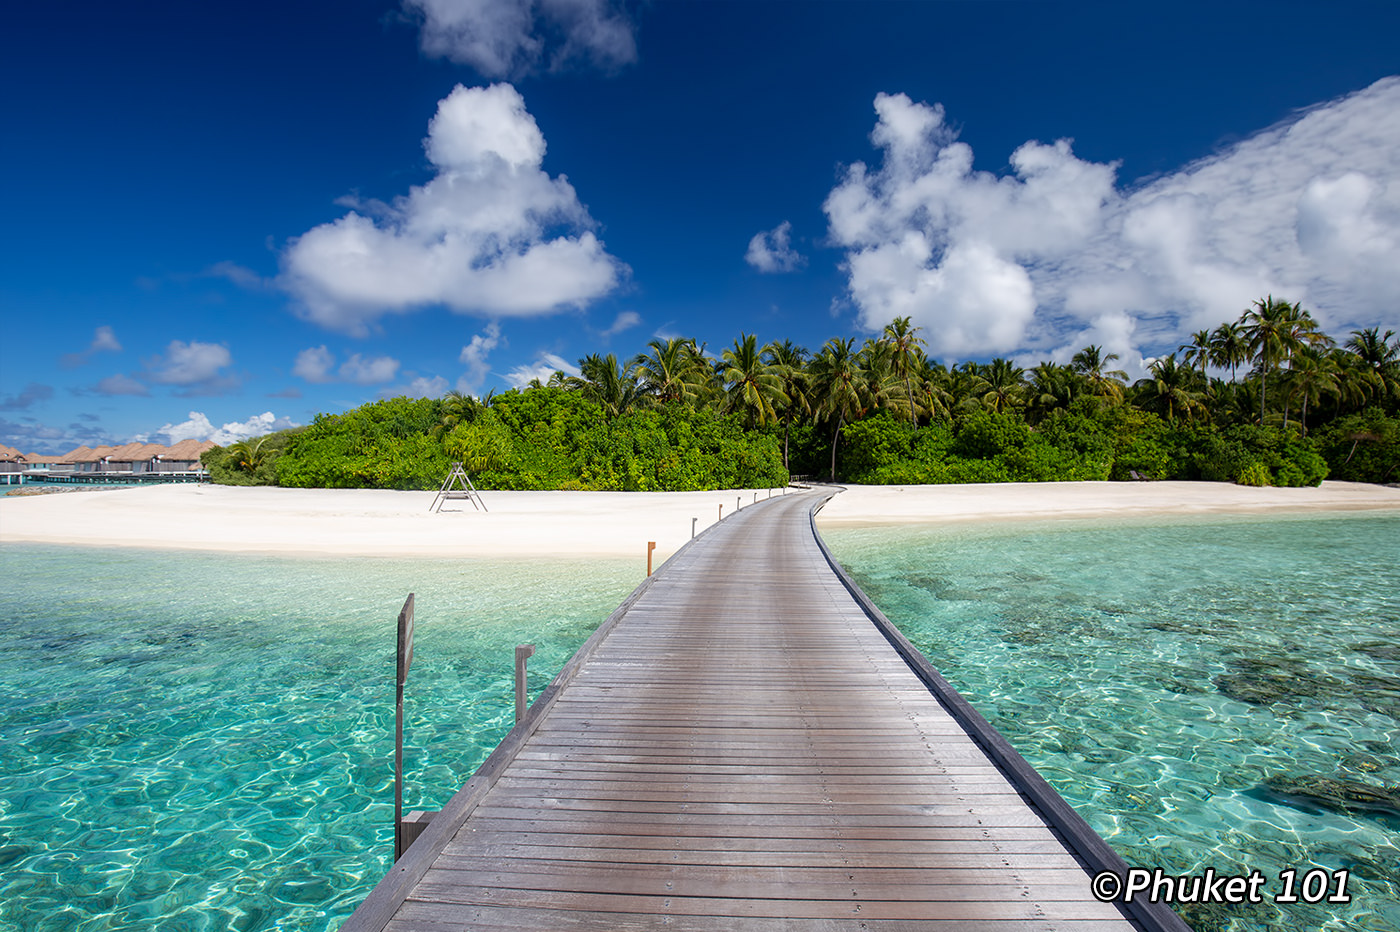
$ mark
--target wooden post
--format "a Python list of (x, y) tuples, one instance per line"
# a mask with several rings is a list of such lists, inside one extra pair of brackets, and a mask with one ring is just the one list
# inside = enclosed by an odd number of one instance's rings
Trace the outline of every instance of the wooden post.
[(649, 578), (652, 574), (652, 568), (653, 552), (656, 546), (656, 542), (652, 541), (649, 541), (647, 547), (647, 575)]
[(718, 520), (722, 520), (722, 511), (723, 505), (721, 502), (718, 507), (719, 508), (718, 515)]
[(407, 847), (402, 829), (403, 813), (402, 807), (403, 785), (403, 705), (404, 687), (413, 656), (414, 610), (414, 594), (410, 592), (398, 617), (397, 634), (396, 709), (395, 774), (395, 814), (394, 831), (395, 845), (394, 860), (397, 861)]
[(693, 517), (692, 519), (692, 523), (691, 538), (694, 539), (696, 532), (696, 525), (699, 518)]
[(527, 660), (535, 651), (535, 645), (520, 645), (515, 648), (515, 693), (516, 707), (515, 720), (517, 724), (523, 716), (528, 705), (526, 676)]

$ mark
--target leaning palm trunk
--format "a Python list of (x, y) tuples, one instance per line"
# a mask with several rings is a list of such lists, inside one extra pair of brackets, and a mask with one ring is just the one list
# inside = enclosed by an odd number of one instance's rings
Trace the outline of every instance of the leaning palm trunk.
[(836, 454), (840, 436), (844, 421), (844, 416), (840, 416), (833, 436), (830, 465), (830, 481), (835, 483), (836, 458)]

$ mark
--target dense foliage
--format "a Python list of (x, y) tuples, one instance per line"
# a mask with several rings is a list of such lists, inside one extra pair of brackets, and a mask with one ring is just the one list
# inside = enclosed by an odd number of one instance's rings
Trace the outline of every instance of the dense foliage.
[(780, 485), (791, 472), (861, 483), (938, 483), (1018, 481), (1198, 479), (1256, 485), (1313, 486), (1326, 477), (1372, 482), (1400, 482), (1400, 344), (1393, 331), (1358, 330), (1340, 347), (1297, 305), (1269, 297), (1254, 303), (1237, 321), (1193, 334), (1190, 342), (1151, 362), (1147, 376), (1130, 385), (1111, 354), (1089, 345), (1064, 364), (1044, 362), (1027, 371), (1006, 358), (947, 367), (926, 357), (918, 328), (902, 317), (859, 347), (849, 338), (832, 338), (815, 355), (786, 341), (762, 346), (743, 334), (715, 360), (690, 339), (652, 340), (645, 351), (624, 363), (611, 354), (580, 359), (579, 372), (479, 400), (453, 391), (441, 399), (388, 398), (339, 415), (319, 415), (310, 426), (214, 449), (204, 459), (216, 482), (294, 486), (436, 489), (452, 461), (462, 461), (483, 489), (689, 490)]

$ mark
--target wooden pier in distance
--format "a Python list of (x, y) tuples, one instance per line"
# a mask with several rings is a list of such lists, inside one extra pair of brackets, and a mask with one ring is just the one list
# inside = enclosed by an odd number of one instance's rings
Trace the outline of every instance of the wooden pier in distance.
[(1091, 895), (1090, 878), (1101, 869), (1127, 870), (1116, 854), (906, 642), (830, 557), (815, 530), (813, 515), (832, 492), (777, 497), (745, 508), (693, 540), (636, 590), (585, 644), (481, 768), (438, 814), (342, 928), (346, 932), (478, 930), (949, 930), (987, 932), (994, 930), (1190, 930), (1163, 904), (1101, 904)]

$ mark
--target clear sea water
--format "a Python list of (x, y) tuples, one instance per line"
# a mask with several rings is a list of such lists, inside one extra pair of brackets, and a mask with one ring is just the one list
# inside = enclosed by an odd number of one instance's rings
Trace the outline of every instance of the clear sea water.
[(513, 723), (514, 646), (536, 643), (528, 674), (533, 699), (645, 572), (635, 559), (557, 562), (323, 559), (0, 545), (0, 926), (6, 932), (117, 930), (320, 930), (337, 928), (391, 865), (396, 616), (409, 590), (416, 593), (416, 651), (406, 691), (405, 808), (438, 809), (489, 754)]
[[(0, 545), (0, 930), (334, 930), (389, 867), (391, 844), (394, 620), (408, 590), (417, 592), (417, 650), (407, 693), (406, 807), (437, 809), (474, 770), (511, 726), (514, 645), (535, 642), (529, 677), (533, 697), (639, 580), (638, 561), (512, 562), (287, 558)], [(1400, 785), (1400, 516), (1342, 516), (1301, 520), (1233, 518), (1156, 523), (1069, 522), (829, 531), (825, 538), (870, 594), (919, 647), (1133, 865), (1183, 872), (1299, 869), (1351, 870), (1351, 906), (1265, 906), (1187, 912), (1198, 930), (1400, 929), (1400, 815), (1387, 811), (1338, 814), (1260, 789), (1269, 777), (1321, 775), (1377, 786)]]
[[(1206, 930), (1400, 930), (1400, 809), (1385, 806), (1349, 813), (1329, 810), (1266, 780), (1323, 777), (1392, 790), (1400, 806), (1400, 517), (1350, 514), (1299, 519), (1221, 518), (1158, 522), (1072, 521), (836, 530), (823, 533), (833, 551), (882, 610), (1131, 865), (1178, 874), (1263, 872), (1266, 903), (1256, 906), (1181, 909), (1198, 932)], [(1352, 904), (1273, 904), (1279, 870), (1349, 870)]]

